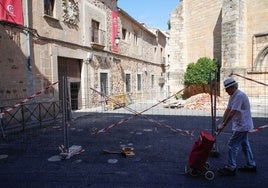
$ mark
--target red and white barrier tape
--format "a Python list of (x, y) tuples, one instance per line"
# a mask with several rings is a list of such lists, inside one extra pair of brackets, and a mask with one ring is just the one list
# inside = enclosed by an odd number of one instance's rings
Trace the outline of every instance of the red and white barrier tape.
[(232, 73), (231, 75), (233, 75), (243, 78), (247, 80), (252, 81), (265, 86), (268, 86), (268, 84), (263, 83), (253, 79), (239, 75), (239, 74)]
[[(149, 121), (161, 126), (168, 128), (172, 131), (178, 133), (185, 135), (188, 135), (193, 136), (193, 131), (185, 130), (174, 128), (166, 124), (164, 124), (160, 123), (153, 119), (143, 115), (142, 113), (143, 113), (156, 106), (161, 103), (166, 101), (177, 94), (184, 90), (185, 88), (183, 89), (171, 96), (163, 100), (149, 108), (141, 112), (137, 112), (137, 111), (128, 107), (122, 107), (129, 111), (133, 113), (134, 113), (134, 115), (127, 118), (123, 119), (116, 123), (110, 125), (102, 129), (93, 131), (92, 134), (98, 134), (102, 132), (106, 132), (107, 130), (119, 125), (132, 119), (137, 116), (141, 116)], [(89, 89), (91, 89), (99, 94), (104, 97), (105, 97), (105, 99), (110, 101), (116, 104), (120, 104), (117, 101), (107, 96), (103, 93), (92, 88)]]
[[(132, 119), (137, 116), (142, 115), (140, 114), (135, 114), (127, 118), (123, 119), (116, 123), (114, 123), (106, 127), (99, 130), (95, 130), (91, 133), (94, 135), (104, 132), (105, 132), (110, 129), (119, 125)], [(183, 135), (193, 136), (193, 131), (178, 129), (170, 126), (166, 124), (162, 124), (152, 119), (148, 118), (149, 121), (161, 126), (168, 128), (172, 131), (176, 133), (179, 133)]]
[(93, 135), (98, 134), (104, 132), (105, 132), (110, 129), (119, 125), (130, 120), (130, 119), (134, 119), (132, 118), (136, 117), (136, 115), (132, 115), (134, 116), (131, 116), (127, 118), (123, 119), (116, 123), (114, 123), (106, 127), (99, 130), (94, 130), (92, 133)]
[[(260, 126), (249, 131), (248, 132), (248, 133), (252, 133), (260, 131), (266, 128), (268, 128), (268, 125), (262, 125), (264, 126)], [(216, 131), (215, 134), (216, 132), (216, 136), (218, 136), (222, 130), (220, 131)]]
[(21, 101), (20, 101), (11, 107), (7, 109), (5, 109), (1, 112), (0, 113), (0, 117), (5, 114), (17, 108), (21, 105), (31, 100), (37, 96), (41, 94), (45, 91), (47, 90), (58, 83), (59, 82), (55, 82), (51, 84), (43, 89), (28, 97)]
[(268, 128), (268, 125), (264, 125), (253, 129), (247, 132), (251, 133), (259, 131), (263, 129)]

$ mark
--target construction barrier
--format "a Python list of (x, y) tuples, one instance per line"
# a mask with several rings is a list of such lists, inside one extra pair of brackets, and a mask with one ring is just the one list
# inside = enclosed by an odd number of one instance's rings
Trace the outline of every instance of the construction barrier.
[(31, 100), (37, 96), (38, 96), (44, 92), (58, 83), (59, 82), (55, 82), (51, 84), (43, 89), (28, 97), (21, 101), (20, 101), (11, 107), (2, 111), (1, 113), (0, 111), (0, 117), (1, 119), (3, 115), (17, 108), (23, 104)]
[[(170, 129), (171, 131), (185, 135), (188, 135), (193, 136), (193, 131), (185, 130), (174, 128), (166, 124), (160, 123), (153, 119), (146, 116), (141, 113), (143, 113), (156, 106), (167, 101), (169, 99), (173, 97), (184, 90), (185, 88), (183, 89), (171, 96), (161, 101), (147, 109), (141, 112), (137, 112), (137, 111), (128, 107), (124, 106), (122, 107), (129, 111), (133, 113), (134, 115), (127, 118), (123, 119), (116, 123), (114, 123), (102, 129), (93, 131), (92, 134), (98, 134), (102, 132), (106, 132), (108, 130), (132, 119), (135, 117), (140, 116), (157, 125), (165, 127)], [(89, 88), (100, 95), (106, 99), (104, 100), (110, 101), (113, 103), (118, 104), (116, 105), (120, 104), (120, 103), (112, 98), (107, 96), (103, 93), (92, 88)]]
[[(19, 107), (25, 103), (31, 100), (37, 96), (38, 96), (44, 92), (58, 83), (58, 81), (53, 83), (41, 90), (26, 98), (25, 99), (18, 102), (14, 105), (9, 108), (5, 109), (1, 112), (0, 113), (0, 119), (3, 118), (3, 114), (4, 115), (15, 109)], [(2, 125), (2, 121), (1, 123), (1, 131), (4, 138), (5, 138), (5, 135), (4, 130)]]

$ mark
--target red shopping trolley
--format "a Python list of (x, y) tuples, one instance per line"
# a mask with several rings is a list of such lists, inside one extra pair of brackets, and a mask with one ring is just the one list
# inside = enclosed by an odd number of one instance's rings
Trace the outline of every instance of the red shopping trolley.
[(185, 167), (185, 173), (190, 175), (193, 176), (197, 176), (203, 174), (204, 174), (206, 179), (210, 180), (214, 179), (214, 172), (212, 171), (210, 166), (207, 160), (212, 149), (214, 142), (215, 144), (215, 140), (214, 138), (211, 134), (204, 131), (201, 131), (198, 139), (194, 144), (188, 157), (188, 162), (186, 166)]

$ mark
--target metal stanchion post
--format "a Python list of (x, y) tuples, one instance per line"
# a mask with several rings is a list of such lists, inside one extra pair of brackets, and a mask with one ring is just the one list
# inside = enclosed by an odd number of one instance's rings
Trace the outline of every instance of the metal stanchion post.
[[(210, 75), (210, 86), (211, 104), (211, 118), (212, 134), (215, 140), (215, 142), (212, 149), (210, 154), (211, 154), (212, 157), (218, 157), (219, 155), (218, 146), (217, 148), (216, 133), (215, 135), (216, 129), (216, 109), (217, 91), (217, 72), (215, 72), (215, 76), (214, 83), (213, 85), (213, 80), (211, 74)], [(213, 96), (214, 94), (214, 98)]]
[(68, 115), (69, 117), (68, 110), (68, 86), (67, 77), (63, 77), (63, 101), (62, 99), (63, 103), (63, 120), (64, 136), (64, 146), (68, 151), (69, 147), (68, 130)]
[(62, 149), (62, 147), (60, 148), (62, 152), (61, 155), (63, 159), (68, 159), (74, 155), (79, 153), (83, 152), (83, 151), (81, 146), (74, 145), (70, 147), (69, 146), (69, 129), (71, 118), (71, 111), (70, 96), (69, 92), (68, 83), (67, 77), (63, 77), (63, 97), (62, 101), (63, 115), (63, 120), (64, 138), (64, 144)]
[(3, 116), (4, 115), (0, 114), (0, 120), (1, 130), (3, 138), (6, 138), (2, 124), (2, 120)]

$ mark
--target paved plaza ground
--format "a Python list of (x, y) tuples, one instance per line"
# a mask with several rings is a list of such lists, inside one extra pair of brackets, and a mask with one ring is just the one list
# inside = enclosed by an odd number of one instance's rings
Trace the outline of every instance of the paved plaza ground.
[[(126, 187), (132, 188), (145, 187), (159, 188), (168, 187), (262, 187), (268, 187), (268, 146), (267, 141), (268, 129), (249, 134), (255, 159), (258, 166), (257, 173), (237, 172), (235, 177), (221, 177), (217, 175), (216, 169), (223, 166), (226, 160), (228, 139), (231, 134), (229, 125), (216, 139), (217, 151), (220, 157), (209, 157), (208, 161), (215, 173), (215, 178), (209, 182), (204, 176), (192, 177), (184, 172), (185, 167), (189, 153), (201, 130), (211, 132), (211, 117), (191, 114), (177, 115), (164, 115), (158, 114), (142, 116), (136, 116), (121, 124), (96, 135), (91, 134), (93, 130), (101, 129), (132, 116), (131, 114), (90, 112), (82, 113), (77, 112), (68, 129), (68, 140), (70, 146), (75, 145), (81, 146), (85, 151), (68, 159), (58, 161), (60, 152), (58, 145), (64, 143), (64, 131), (60, 121), (41, 128), (35, 128), (18, 133), (7, 135), (6, 139), (1, 138), (0, 149), (0, 156), (4, 157), (0, 161), (0, 187), (17, 188), (61, 188), (108, 187), (113, 187), (117, 188)], [(129, 146), (134, 148), (134, 156), (125, 157), (120, 154), (107, 154), (102, 150), (112, 150), (119, 151), (122, 146)], [(170, 127), (185, 130), (195, 131), (193, 136), (185, 136), (172, 131)], [(267, 118), (255, 117), (254, 122), (256, 127), (267, 124)], [(239, 166), (245, 162), (241, 152), (238, 159)], [(159, 123), (156, 124), (148, 120), (148, 117)], [(170, 125), (166, 127), (161, 125)]]

